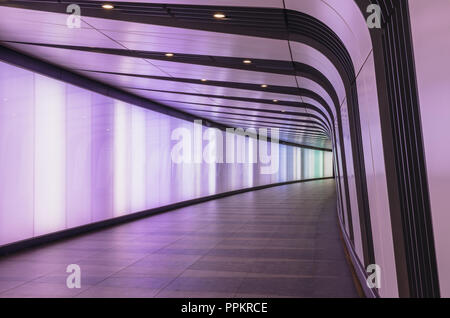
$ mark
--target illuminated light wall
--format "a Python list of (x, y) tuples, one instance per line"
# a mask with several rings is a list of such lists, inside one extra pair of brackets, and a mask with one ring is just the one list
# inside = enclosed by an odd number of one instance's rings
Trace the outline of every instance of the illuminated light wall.
[[(205, 161), (176, 163), (172, 161), (171, 152), (177, 141), (171, 139), (173, 130), (182, 127), (193, 134), (194, 124), (135, 106), (0, 62), (0, 246), (10, 243), (70, 228), (208, 195), (271, 183), (332, 176), (332, 153), (283, 145), (279, 145), (278, 169), (272, 174), (261, 174), (260, 169), (266, 165), (254, 151), (260, 145), (246, 138), (245, 155), (257, 163), (209, 163)], [(227, 156), (224, 133), (222, 145), (202, 126), (203, 144), (204, 157), (213, 158), (220, 155), (221, 145), (224, 162)], [(266, 148), (270, 151), (270, 142)]]
[(66, 189), (66, 137), (66, 107), (60, 107), (65, 104), (66, 90), (66, 85), (43, 76), (34, 75), (34, 157), (34, 201), (34, 234), (39, 235), (56, 231), (66, 226), (66, 213), (60, 213), (65, 210), (66, 204), (65, 187)]

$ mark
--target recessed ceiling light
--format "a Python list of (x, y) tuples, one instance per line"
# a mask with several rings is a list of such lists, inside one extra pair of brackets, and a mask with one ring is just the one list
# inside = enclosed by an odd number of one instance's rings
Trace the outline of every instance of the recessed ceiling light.
[(213, 16), (214, 18), (219, 19), (223, 19), (227, 16), (223, 13), (217, 12), (219, 13), (215, 13)]
[(169, 57), (173, 57), (175, 55), (172, 53), (166, 53), (165, 56)]
[(243, 63), (246, 64), (250, 64), (253, 62), (251, 60), (247, 59), (243, 60)]
[(279, 101), (276, 99), (274, 99), (273, 102), (276, 103)]
[(115, 7), (111, 4), (104, 4), (103, 3), (102, 8), (107, 9), (112, 9)]
[(285, 113), (287, 111), (283, 110), (281, 112)]
[(208, 80), (206, 79), (201, 79), (202, 82), (206, 82)]
[(267, 88), (269, 86), (265, 84), (262, 84), (261, 87), (263, 88)]

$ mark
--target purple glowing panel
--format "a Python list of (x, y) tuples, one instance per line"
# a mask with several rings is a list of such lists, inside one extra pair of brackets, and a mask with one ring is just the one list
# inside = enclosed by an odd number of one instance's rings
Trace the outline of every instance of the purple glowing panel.
[(66, 227), (66, 216), (65, 212), (66, 202), (65, 190), (66, 186), (66, 129), (65, 125), (66, 121), (65, 104), (66, 90), (66, 85), (62, 83), (40, 75), (35, 75), (35, 96), (34, 103), (35, 107), (34, 111), (35, 117), (34, 146), (34, 164), (35, 168), (34, 175), (34, 227), (35, 235), (42, 235), (51, 232), (57, 231)]
[(34, 209), (33, 203), (34, 197), (34, 145), (33, 141), (34, 133), (34, 106), (32, 102), (34, 94), (34, 78), (33, 74), (6, 64), (0, 63), (0, 192), (0, 245), (32, 237), (34, 233), (33, 229)]
[(114, 129), (114, 104), (112, 100), (101, 95), (92, 94), (91, 141), (91, 192), (92, 201), (91, 205), (92, 211), (92, 221), (99, 221), (113, 217), (113, 186), (114, 182), (113, 173)]
[(66, 116), (71, 119), (66, 122), (66, 203), (67, 225), (69, 227), (79, 226), (91, 221), (91, 181), (91, 144), (91, 129), (92, 125), (91, 120), (91, 93), (85, 90), (72, 86), (67, 86), (66, 111)]
[(130, 201), (131, 195), (130, 191), (131, 177), (130, 173), (131, 169), (131, 107), (125, 103), (117, 101), (114, 104), (114, 151), (113, 155), (114, 161), (114, 189), (113, 193), (114, 203), (114, 216), (118, 216), (130, 213)]
[(146, 131), (147, 118), (145, 109), (133, 106), (131, 110), (131, 195), (131, 211), (136, 212), (141, 211), (147, 208), (146, 195), (147, 191), (146, 160), (146, 148), (147, 144), (146, 139), (147, 136)]
[(159, 178), (160, 174), (160, 170), (153, 167), (161, 167), (161, 157), (158, 151), (160, 140), (160, 132), (159, 128), (161, 115), (153, 112), (146, 112), (146, 204), (149, 209), (157, 207), (160, 205), (160, 194), (161, 188), (157, 186), (160, 182)]
[(170, 145), (172, 127), (175, 127), (175, 122), (178, 120), (165, 115), (160, 115), (159, 122), (157, 129), (159, 130), (159, 142), (153, 150), (155, 156), (158, 156), (159, 166), (151, 167), (149, 169), (157, 169), (159, 172), (158, 181), (152, 183), (151, 187), (152, 189), (159, 188), (159, 199), (160, 197), (159, 205), (161, 206), (169, 204), (172, 202), (173, 195), (172, 180), (176, 182), (176, 179), (172, 179), (172, 177), (171, 143)]

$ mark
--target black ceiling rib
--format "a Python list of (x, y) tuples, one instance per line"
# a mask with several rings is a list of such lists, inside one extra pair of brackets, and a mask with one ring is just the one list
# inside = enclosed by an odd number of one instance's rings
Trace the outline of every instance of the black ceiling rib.
[[(261, 109), (252, 109), (235, 106), (216, 105), (212, 104), (199, 103), (195, 102), (191, 102), (172, 100), (160, 100), (162, 101), (169, 102), (173, 102), (183, 104), (196, 105), (213, 108), (218, 108), (233, 109), (246, 111), (248, 112), (249, 110), (254, 111), (266, 113), (270, 113), (279, 115), (282, 114), (292, 116), (297, 116), (305, 118), (312, 118), (316, 120), (317, 120), (316, 124), (322, 123), (326, 127), (326, 123), (319, 117), (313, 114), (309, 114), (290, 111), (288, 110), (284, 112), (281, 112), (277, 110)], [(327, 132), (329, 133), (328, 129)]]
[[(325, 130), (321, 127), (316, 127), (314, 128), (310, 126), (306, 126), (305, 128), (308, 129), (311, 127), (311, 129), (318, 129), (326, 135), (329, 136), (329, 131)], [(295, 114), (294, 116), (299, 116), (305, 118), (310, 118), (309, 114), (307, 113), (290, 113), (292, 114), (290, 115)], [(249, 113), (245, 114), (235, 114), (233, 115), (244, 117), (258, 117), (255, 115), (253, 115)], [(198, 109), (186, 108), (184, 108), (183, 107), (179, 109), (185, 109), (185, 110), (189, 109), (193, 111), (194, 112), (198, 111), (202, 111)], [(284, 118), (273, 118), (279, 120), (284, 120)], [(220, 107), (216, 107), (212, 105), (211, 106), (211, 107), (216, 108), (220, 108)], [(284, 112), (281, 114), (289, 114), (288, 112)], [(274, 113), (281, 113), (278, 111), (274, 111)], [(267, 110), (263, 111), (260, 112), (267, 112)], [(227, 109), (228, 107), (221, 107)], [(316, 124), (318, 123), (316, 122), (311, 122)], [(217, 113), (221, 113), (223, 112), (219, 112)], [(214, 116), (218, 118), (220, 117)]]
[[(271, 124), (282, 125), (286, 127), (291, 127), (295, 128), (296, 127), (300, 129), (307, 129), (307, 130), (312, 132), (319, 133), (325, 136), (328, 135), (323, 130), (319, 128), (306, 125), (302, 125), (291, 123), (285, 123), (283, 118), (278, 118), (282, 122), (272, 121), (278, 119), (274, 118), (271, 120), (254, 120), (253, 116), (250, 114), (244, 116), (240, 114), (236, 114), (230, 115), (228, 116), (237, 116), (235, 117), (230, 117), (224, 116), (221, 114), (220, 118), (223, 119), (240, 120), (264, 124)], [(209, 113), (211, 117), (219, 117), (213, 113)], [(248, 118), (242, 118), (244, 117), (250, 117)], [(268, 128), (272, 126), (266, 126)], [(215, 113), (218, 114), (218, 112)]]
[(226, 88), (259, 91), (259, 92), (298, 96), (299, 94), (302, 96), (314, 99), (322, 105), (328, 107), (327, 103), (323, 98), (323, 97), (313, 91), (307, 89), (285, 86), (273, 85), (269, 85), (266, 87), (262, 87), (261, 84), (256, 84), (236, 82), (211, 80), (203, 81), (201, 79), (183, 78), (159, 76), (125, 73), (100, 71), (83, 69), (79, 69), (78, 71), (93, 73), (105, 74), (140, 78), (144, 78), (167, 81), (187, 83), (207, 86), (222, 87)]
[(307, 103), (303, 103), (288, 101), (279, 100), (276, 102), (270, 99), (262, 99), (242, 97), (227, 96), (223, 95), (204, 94), (183, 92), (169, 91), (163, 90), (149, 89), (129, 87), (123, 87), (129, 89), (147, 91), (167, 93), (172, 94), (193, 96), (217, 99), (221, 99), (259, 104), (271, 104), (275, 106), (281, 106), (299, 108), (303, 108), (315, 111), (324, 117), (327, 121), (330, 127), (332, 122), (327, 117), (325, 113), (321, 110), (315, 106)]
[[(328, 133), (321, 128), (317, 126), (313, 126), (305, 124), (300, 124), (295, 120), (288, 121), (284, 118), (270, 117), (266, 120), (255, 120), (255, 118), (261, 118), (261, 116), (257, 116), (250, 114), (232, 113), (228, 113), (216, 111), (205, 111), (197, 109), (189, 108), (180, 108), (182, 109), (189, 110), (193, 113), (199, 112), (201, 113), (210, 114), (209, 118), (211, 117), (223, 119), (240, 120), (251, 122), (260, 123), (263, 125), (266, 124), (281, 125), (287, 127), (297, 127), (300, 129), (305, 129), (312, 132), (321, 134), (328, 137)], [(264, 127), (273, 127), (267, 125)], [(229, 116), (223, 116), (227, 114)], [(234, 116), (236, 117), (229, 117)]]
[[(180, 100), (176, 100), (163, 98), (152, 98), (155, 100), (162, 102), (171, 102), (196, 105), (212, 107), (230, 109), (235, 109), (244, 110), (248, 112), (250, 111), (259, 112), (270, 112), (278, 114), (282, 113), (288, 115), (286, 114), (290, 114), (295, 116), (299, 116), (312, 118), (318, 120), (317, 124), (322, 124), (321, 126), (328, 132), (330, 132), (330, 123), (328, 120), (324, 121), (323, 118), (318, 116), (313, 113), (308, 113), (304, 112), (300, 113), (298, 112), (294, 112), (290, 110), (285, 110), (285, 111), (261, 108), (255, 108), (251, 107), (243, 108), (245, 107), (223, 105), (213, 104), (209, 104), (197, 102), (189, 102)], [(315, 106), (309, 104), (305, 104), (300, 106), (295, 106), (285, 105), (287, 107), (296, 107), (300, 109), (304, 109), (305, 107), (316, 112), (318, 111)], [(283, 105), (282, 103), (274, 103), (274, 105)]]
[[(289, 133), (300, 135), (327, 140), (328, 140), (328, 137), (323, 135), (317, 134), (307, 131), (289, 129), (277, 126), (273, 126), (272, 128), (278, 128), (280, 132), (284, 132)], [(239, 124), (239, 127), (244, 128), (253, 128), (258, 129), (262, 128), (266, 128), (268, 127), (254, 125), (244, 121), (234, 120), (225, 120), (224, 123), (227, 124)]]
[[(326, 124), (321, 117), (319, 117), (313, 114), (309, 114), (298, 112), (288, 111), (282, 112), (278, 110), (266, 109), (251, 108), (247, 108), (236, 106), (221, 105), (209, 104), (205, 103), (193, 102), (174, 100), (163, 100), (166, 101), (173, 102), (181, 104), (197, 105), (199, 106), (213, 108), (220, 108), (240, 110), (247, 111), (253, 111), (258, 112), (269, 113), (279, 115), (288, 115), (293, 116), (304, 117), (315, 120), (314, 122), (317, 124), (321, 123), (325, 126)], [(154, 99), (157, 100), (159, 99)]]
[[(311, 133), (311, 135), (323, 136), (324, 138), (328, 138), (328, 136), (320, 131), (320, 130), (309, 129), (309, 127), (300, 126), (294, 125), (286, 125), (282, 123), (255, 120), (243, 119), (228, 117), (220, 116), (220, 120), (222, 120), (227, 121), (225, 120), (237, 122), (246, 123), (258, 124), (259, 129), (260, 128), (285, 128), (294, 131), (298, 131)], [(208, 117), (211, 118), (218, 118), (215, 116), (211, 116), (213, 117)]]
[[(266, 119), (271, 119), (280, 120), (288, 122), (291, 121), (297, 123), (303, 123), (315, 128), (320, 129), (325, 132), (321, 126), (314, 126), (318, 124), (316, 121), (306, 120), (295, 119), (283, 117), (273, 117), (251, 114), (251, 115), (247, 113), (237, 113), (222, 111), (217, 111), (200, 109), (190, 108), (185, 108), (181, 107), (180, 109), (184, 109), (187, 110), (200, 112), (215, 113), (232, 115), (241, 116), (248, 116), (261, 118)], [(284, 113), (280, 113), (279, 115), (284, 115)]]
[[(307, 135), (309, 134), (296, 133), (283, 131), (283, 129), (280, 129), (280, 137), (289, 136), (289, 137), (294, 139), (295, 140), (301, 140), (302, 144), (307, 143), (313, 145), (318, 145), (319, 142), (321, 147), (325, 147), (326, 144), (328, 139), (320, 137), (313, 136)], [(253, 127), (248, 125), (245, 125), (240, 128), (246, 130), (250, 128), (257, 130), (257, 129)], [(229, 123), (231, 124), (229, 125), (233, 124), (235, 123)]]
[[(291, 125), (287, 125), (282, 123), (273, 122), (259, 121), (249, 120), (251, 119), (233, 118), (220, 116), (220, 119), (224, 119), (224, 120), (241, 122), (246, 123), (260, 123), (259, 128), (284, 128), (292, 130), (296, 130), (304, 132), (310, 132), (311, 134), (323, 136), (323, 137), (328, 138), (328, 136), (322, 132), (323, 131), (313, 129), (309, 129), (309, 127), (305, 127), (307, 128), (306, 130), (304, 126)], [(217, 116), (211, 116), (208, 118), (217, 118)], [(272, 124), (269, 126), (264, 124)]]
[[(189, 111), (194, 114), (197, 113), (210, 112), (220, 114), (224, 114), (225, 112), (210, 111), (202, 110), (187, 108), (181, 108), (181, 109)], [(268, 117), (266, 116), (245, 115), (237, 114), (232, 114), (234, 113), (230, 114), (233, 115), (237, 116), (241, 118), (246, 117)], [(276, 117), (273, 119), (277, 119), (285, 122), (287, 120), (283, 118), (276, 118)], [(300, 120), (293, 120), (294, 122), (298, 122)], [(225, 119), (228, 117), (224, 117), (222, 116), (220, 117)], [(310, 126), (305, 126), (308, 127), (312, 127)], [(208, 118), (210, 118), (209, 115)], [(269, 119), (271, 118), (270, 116)], [(324, 132), (323, 130), (322, 132)]]
[[(328, 134), (323, 130), (321, 128), (315, 127), (308, 125), (302, 125), (290, 124), (284, 123), (288, 121), (284, 118), (270, 118), (273, 120), (279, 120), (282, 122), (277, 122), (261, 120), (254, 121), (255, 122), (265, 124), (282, 124), (283, 126), (290, 127), (308, 128), (308, 131), (315, 132), (320, 132), (324, 134), (324, 136)], [(223, 119), (236, 119), (249, 121), (250, 122), (254, 120), (250, 119), (255, 117), (260, 118), (262, 117), (260, 116), (254, 116), (249, 114), (245, 115), (241, 114), (231, 114), (228, 116), (235, 116), (238, 118), (232, 117), (223, 116), (224, 112), (209, 112), (209, 114), (221, 114), (220, 118)], [(189, 109), (189, 110), (195, 113), (196, 112), (206, 113), (202, 111), (200, 111), (202, 110)], [(245, 119), (245, 117), (249, 117), (249, 119)], [(212, 117), (218, 117), (213, 115), (212, 115)], [(188, 110), (184, 108), (183, 108), (183, 109)], [(271, 126), (266, 126), (269, 127)]]
[[(200, 65), (253, 71), (285, 75), (303, 76), (316, 82), (323, 87), (334, 101), (338, 105), (337, 96), (331, 83), (327, 80), (325, 76), (310, 66), (297, 62), (261, 59), (252, 59), (252, 63), (248, 66), (242, 63), (242, 58), (216, 56), (212, 56), (189, 54), (177, 54), (169, 59), (165, 55), (166, 52), (142, 51), (120, 49), (102, 48), (38, 43), (9, 41), (9, 43), (14, 43), (64, 49), (106, 54), (125, 56), (129, 57), (144, 58), (167, 61)], [(330, 107), (321, 96), (308, 90), (301, 90), (297, 89), (297, 95), (302, 92), (307, 97), (313, 98), (326, 109), (331, 121), (333, 121), (334, 115)], [(146, 75), (133, 75), (135, 76), (153, 78)], [(201, 80), (195, 80), (196, 83), (202, 84)], [(295, 66), (295, 72), (292, 68), (293, 63)], [(113, 72), (108, 74), (114, 74)]]
[(242, 63), (243, 58), (235, 57), (216, 56), (195, 54), (177, 53), (173, 56), (169, 58), (165, 55), (168, 52), (120, 49), (114, 48), (93, 47), (70, 45), (64, 45), (43, 43), (14, 41), (3, 41), (6, 43), (13, 43), (30, 45), (53, 48), (72, 50), (121, 56), (138, 58), (190, 64), (243, 70), (286, 75), (294, 75), (295, 73), (292, 67), (292, 62), (287, 61), (264, 59), (258, 59), (252, 58), (252, 64), (247, 64)]
[[(324, 140), (328, 140), (328, 137), (324, 135), (314, 133), (308, 130), (293, 129), (289, 129), (283, 126), (280, 126), (274, 125), (270, 127), (273, 128), (277, 129), (281, 132), (286, 132), (300, 134), (307, 136), (318, 138), (323, 138)], [(256, 129), (264, 128), (268, 128), (266, 126), (262, 125), (256, 125), (250, 124), (250, 121), (230, 120), (224, 120), (223, 123), (228, 124), (232, 123), (233, 125), (238, 124), (240, 128), (241, 127), (248, 127), (252, 126)]]

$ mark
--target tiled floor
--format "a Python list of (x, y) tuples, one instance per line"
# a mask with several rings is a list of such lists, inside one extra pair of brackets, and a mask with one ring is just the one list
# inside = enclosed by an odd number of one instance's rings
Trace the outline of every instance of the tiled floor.
[[(344, 253), (338, 230), (335, 209), (334, 180), (326, 180), (288, 185), (233, 196), (188, 207), (26, 251), (0, 259), (0, 297), (358, 297)], [(66, 268), (68, 264), (78, 264), (81, 268), (81, 289), (69, 289), (66, 285)]]

